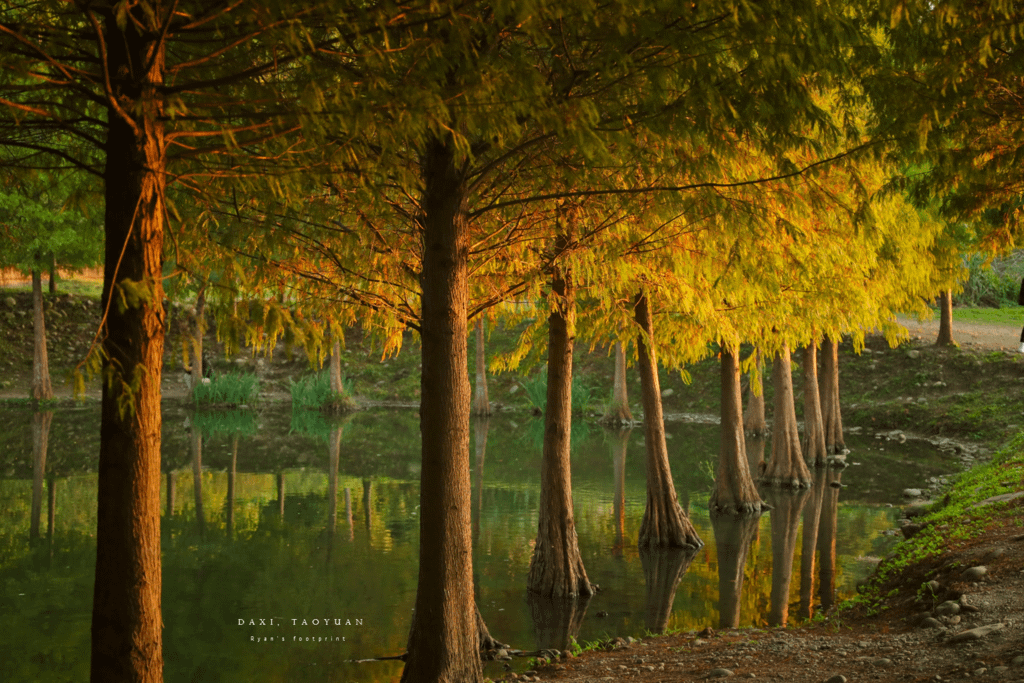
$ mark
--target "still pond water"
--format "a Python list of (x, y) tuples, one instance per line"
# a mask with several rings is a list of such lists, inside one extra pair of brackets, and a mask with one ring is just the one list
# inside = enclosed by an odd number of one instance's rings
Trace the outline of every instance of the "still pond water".
[[(366, 411), (331, 424), (316, 416), (270, 406), (259, 413), (199, 414), (169, 409), (164, 422), (162, 458), (163, 609), (165, 681), (390, 681), (401, 675), (401, 662), (355, 662), (403, 652), (415, 596), (418, 549), (418, 419), (415, 411)], [(673, 473), (679, 496), (706, 545), (694, 556), (639, 554), (636, 541), (645, 502), (643, 430), (635, 430), (625, 441), (593, 424), (574, 427), (573, 484), (579, 541), (588, 575), (602, 591), (573, 613), (528, 599), (525, 584), (537, 521), (541, 431), (538, 420), (520, 414), (474, 425), (472, 446), (474, 570), (480, 610), (493, 636), (518, 648), (565, 647), (569, 635), (581, 642), (667, 629), (699, 629), (731, 623), (750, 627), (795, 620), (850, 594), (892, 542), (891, 530), (901, 489), (950, 471), (953, 466), (927, 445), (848, 438), (853, 466), (839, 473), (819, 472), (816, 488), (802, 497), (772, 500), (777, 510), (748, 525), (712, 523), (706, 506), (718, 447), (718, 426), (677, 422), (667, 423)], [(48, 419), (12, 407), (0, 412), (0, 634), (0, 681), (87, 681), (93, 568), (99, 414), (96, 405), (58, 411)], [(48, 448), (44, 463), (32, 445), (48, 428)]]

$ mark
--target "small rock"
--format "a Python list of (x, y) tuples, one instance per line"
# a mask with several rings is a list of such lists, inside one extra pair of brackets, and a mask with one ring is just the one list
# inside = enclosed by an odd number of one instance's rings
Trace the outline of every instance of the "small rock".
[(987, 668), (983, 667), (977, 669), (972, 672), (972, 675), (976, 676), (980, 676), (985, 674), (987, 672)]
[(1024, 666), (1024, 655), (1020, 655), (1013, 658), (1010, 663), (1012, 667), (1017, 667)]
[(904, 511), (904, 515), (908, 518), (912, 518), (924, 515), (931, 511), (934, 501), (929, 500), (914, 504), (907, 507)]
[(906, 352), (906, 357), (910, 359), (916, 359), (920, 357), (920, 351), (916, 349), (911, 349)]
[(992, 673), (996, 675), (1000, 675), (1004, 673), (1010, 669), (1006, 666), (997, 666), (992, 668)]
[(725, 678), (733, 676), (734, 672), (730, 670), (723, 668), (717, 668), (710, 671), (704, 678)]
[(674, 390), (670, 388), (663, 390), (661, 393), (662, 398), (668, 398), (674, 395)]
[(962, 576), (965, 580), (972, 581), (980, 581), (987, 573), (987, 567), (983, 566), (974, 566), (976, 567), (971, 567), (963, 571)]
[(982, 560), (984, 562), (990, 562), (1003, 556), (1006, 552), (1004, 548), (995, 548), (986, 553)]
[(980, 639), (1005, 628), (1006, 623), (996, 623), (979, 627), (958, 633), (953, 636), (949, 639), (949, 643), (955, 643), (971, 641)]
[(1016, 492), (1003, 494), (991, 497), (974, 504), (972, 507), (979, 507), (999, 502), (1010, 501), (1020, 497), (1024, 496), (1024, 491), (1018, 491)]
[(960, 611), (960, 603), (950, 600), (942, 603), (935, 608), (934, 612), (936, 616), (950, 616), (958, 614)]
[(936, 619), (932, 617), (927, 617), (920, 622), (919, 627), (922, 628), (942, 628), (942, 623)]
[(905, 488), (902, 493), (903, 497), (912, 498), (921, 497), (922, 493), (921, 489), (913, 488)]
[(941, 584), (936, 580), (931, 580), (926, 584), (928, 588), (933, 594), (938, 592), (941, 588)]
[(847, 678), (842, 675), (835, 675), (825, 681), (825, 683), (847, 683)]

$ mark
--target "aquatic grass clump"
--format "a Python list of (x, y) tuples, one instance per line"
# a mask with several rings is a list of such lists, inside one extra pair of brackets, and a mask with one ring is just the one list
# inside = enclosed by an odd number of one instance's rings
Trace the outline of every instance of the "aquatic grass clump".
[[(545, 374), (541, 373), (529, 378), (520, 380), (520, 384), (524, 388), (528, 401), (541, 413), (545, 412), (546, 404), (547, 378)], [(572, 413), (577, 414), (585, 414), (590, 408), (594, 398), (592, 389), (574, 377), (572, 382), (571, 393)]]
[(297, 408), (320, 410), (331, 412), (345, 412), (355, 407), (351, 379), (342, 377), (342, 391), (337, 393), (331, 391), (329, 374), (326, 370), (300, 378), (297, 382), (289, 379), (293, 410)]
[(255, 373), (231, 372), (211, 378), (204, 378), (203, 382), (192, 388), (193, 397), (195, 404), (224, 404), (240, 406), (255, 402), (259, 394), (259, 381)]

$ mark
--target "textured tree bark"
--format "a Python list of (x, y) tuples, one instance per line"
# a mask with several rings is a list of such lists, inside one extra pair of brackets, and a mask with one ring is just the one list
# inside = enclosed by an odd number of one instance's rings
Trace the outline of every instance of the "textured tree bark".
[(341, 341), (336, 334), (331, 334), (331, 352), (329, 360), (329, 384), (332, 395), (337, 396), (343, 393), (343, 385), (341, 369)]
[(764, 365), (760, 350), (756, 350), (756, 370), (749, 372), (749, 383), (747, 407), (743, 424), (745, 432), (754, 436), (766, 436), (768, 430), (765, 415), (765, 403), (763, 385), (763, 373)]
[(839, 390), (839, 378), (838, 341), (832, 340), (829, 336), (825, 336), (822, 342), (821, 353), (822, 368), (821, 379), (821, 406), (826, 452), (831, 455), (845, 452)]
[(760, 478), (764, 471), (767, 465), (764, 456), (766, 445), (766, 437), (759, 434), (751, 434), (746, 437), (745, 443), (748, 462), (748, 469), (751, 473), (752, 478)]
[(635, 317), (641, 331), (637, 338), (638, 350), (638, 370), (640, 374), (645, 436), (647, 485), (646, 506), (637, 543), (642, 547), (701, 547), (703, 543), (679, 503), (669, 465), (661, 400), (661, 395), (656, 354), (651, 343), (653, 339), (653, 318), (645, 295), (641, 293), (635, 297)]
[(53, 398), (53, 394), (48, 365), (48, 359), (41, 277), (41, 272), (37, 270), (32, 270), (34, 348), (33, 361), (33, 379), (31, 391), (31, 397), (36, 400), (47, 400)]
[(772, 563), (772, 582), (769, 619), (769, 626), (784, 626), (788, 623), (789, 597), (795, 551), (802, 509), (808, 496), (808, 490), (782, 490), (774, 489), (766, 492), (766, 496), (771, 507)]
[(145, 24), (147, 19), (133, 15), (120, 27), (112, 4), (100, 9), (107, 55), (104, 67), (111, 80), (111, 99), (121, 104), (108, 107), (108, 132), (105, 148), (105, 254), (103, 304), (106, 316), (102, 331), (103, 375), (96, 538), (97, 550), (91, 632), (91, 680), (95, 683), (155, 683), (162, 680), (161, 552), (160, 535), (160, 384), (163, 360), (165, 318), (162, 283), (162, 255), (165, 208), (166, 150), (163, 126), (163, 106), (158, 89), (163, 83), (163, 49), (158, 27), (140, 33), (136, 19)]
[(421, 432), (420, 545), (418, 582), (414, 613), (402, 683), (435, 683), (439, 681), (480, 682), (483, 676), (478, 651), (480, 636), (472, 582), (471, 495), (469, 464), (469, 422), (470, 390), (467, 369), (467, 264), (469, 244), (465, 210), (466, 181), (451, 141), (429, 140), (422, 156), (423, 191), (421, 224), (423, 245), (421, 346), (422, 360), (421, 389)]
[(841, 471), (828, 467), (825, 487), (823, 489), (819, 530), (817, 544), (819, 556), (819, 593), (822, 611), (828, 611), (835, 605), (836, 591), (836, 543), (838, 499), (841, 486)]
[(827, 472), (825, 468), (816, 468), (814, 475), (814, 482), (807, 502), (804, 507), (801, 543), (801, 570), (800, 601), (797, 615), (802, 619), (810, 619), (813, 615), (813, 592), (816, 548), (822, 501), (823, 491), (826, 485)]
[(760, 515), (727, 515), (711, 512), (711, 519), (716, 545), (716, 550), (718, 559), (720, 628), (737, 628), (740, 624), (741, 598), (746, 560), (750, 546), (758, 530)]
[(722, 347), (721, 356), (721, 427), (720, 452), (715, 484), (709, 503), (710, 510), (724, 514), (741, 514), (760, 513), (762, 502), (750, 473), (745, 449), (738, 349)]
[(803, 456), (806, 461), (820, 467), (826, 464), (827, 453), (826, 448), (817, 370), (817, 347), (812, 343), (804, 348), (803, 357), (804, 387), (804, 437), (802, 445)]
[(205, 290), (201, 289), (198, 293), (193, 315), (192, 339), (190, 344), (192, 352), (191, 357), (191, 381), (193, 393), (200, 385), (204, 378), (203, 348), (205, 328)]
[(784, 345), (782, 349), (775, 357), (773, 364), (773, 385), (774, 391), (773, 406), (772, 447), (771, 457), (761, 478), (762, 485), (793, 488), (805, 488), (810, 486), (811, 480), (810, 473), (802, 457), (795, 410), (791, 371), (791, 364), (788, 346)]
[(485, 349), (485, 320), (481, 317), (476, 321), (475, 338), (475, 380), (473, 400), (471, 414), (479, 416), (486, 416), (491, 414), (488, 396), (486, 370), (487, 369)]
[(627, 392), (625, 348), (621, 341), (615, 343), (615, 359), (612, 398), (602, 421), (612, 424), (628, 424), (633, 422), (633, 416), (630, 409)]
[(947, 289), (941, 292), (938, 298), (940, 311), (940, 323), (938, 335), (936, 342), (936, 346), (955, 346), (956, 343), (953, 337), (952, 322), (953, 324), (952, 299), (952, 294), (951, 290)]
[(668, 626), (677, 587), (682, 577), (688, 569), (697, 552), (697, 548), (663, 548), (641, 547), (639, 551), (645, 578), (646, 597), (645, 624), (646, 629), (654, 633), (663, 633)]
[(48, 289), (50, 294), (53, 295), (57, 293), (57, 286), (58, 272), (55, 257), (51, 252), (48, 275)]
[(552, 275), (551, 296), (555, 304), (548, 318), (549, 340), (548, 346), (547, 385), (539, 510), (538, 533), (530, 565), (527, 583), (528, 590), (544, 597), (567, 598), (592, 595), (594, 591), (588, 579), (579, 550), (575, 523), (571, 488), (570, 443), (572, 412), (571, 400), (573, 349), (575, 333), (575, 296), (570, 274), (555, 266)]
[(40, 538), (40, 520), (42, 509), (43, 486), (45, 478), (48, 447), (48, 438), (53, 416), (53, 411), (38, 411), (33, 414), (32, 423), (33, 449), (33, 476), (30, 527), (30, 541), (34, 542)]

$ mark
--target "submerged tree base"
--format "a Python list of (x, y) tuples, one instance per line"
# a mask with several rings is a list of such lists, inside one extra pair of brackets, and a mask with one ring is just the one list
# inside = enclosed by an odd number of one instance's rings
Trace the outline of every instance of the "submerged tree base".
[(728, 505), (719, 505), (712, 500), (709, 503), (709, 510), (712, 514), (734, 516), (759, 516), (764, 513), (771, 510), (772, 506), (762, 501), (757, 502)]

